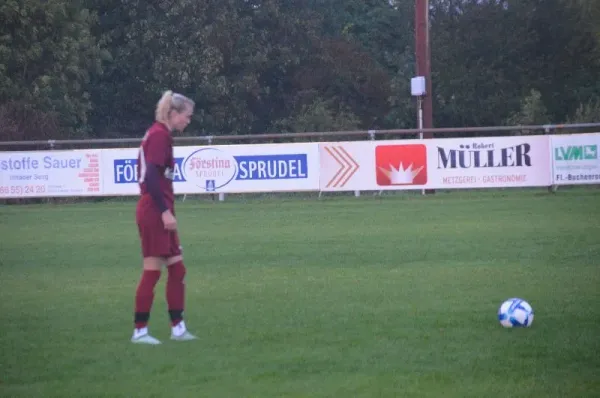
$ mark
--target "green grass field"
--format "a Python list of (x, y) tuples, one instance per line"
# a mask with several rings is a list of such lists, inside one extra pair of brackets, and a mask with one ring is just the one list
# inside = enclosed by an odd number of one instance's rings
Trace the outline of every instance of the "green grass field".
[[(150, 331), (165, 344), (158, 346), (131, 345), (133, 298), (141, 266), (133, 202), (57, 205), (0, 206), (0, 397), (596, 397), (600, 396), (600, 189), (579, 189), (549, 194), (540, 189), (528, 191), (467, 192), (438, 193), (435, 197), (404, 196), (308, 199), (234, 200), (222, 203), (191, 199), (177, 207), (187, 269), (187, 324), (201, 339), (191, 342), (171, 342), (164, 293), (166, 272), (158, 283)], [(531, 329), (502, 329), (495, 316), (502, 300), (515, 296), (529, 300), (536, 313)]]

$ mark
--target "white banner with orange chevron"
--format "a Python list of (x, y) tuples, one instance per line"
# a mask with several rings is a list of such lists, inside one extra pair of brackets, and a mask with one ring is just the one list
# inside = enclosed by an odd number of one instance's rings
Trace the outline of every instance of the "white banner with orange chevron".
[(551, 184), (551, 160), (549, 154), (549, 136), (516, 136), (511, 137), (454, 138), (448, 139), (405, 140), (321, 143), (319, 148), (320, 158), (320, 190), (326, 191), (440, 189), (547, 186)]
[(340, 142), (334, 143), (321, 144), (319, 148), (320, 158), (320, 189), (323, 191), (348, 191), (365, 189), (364, 187), (365, 181), (369, 181), (369, 167), (364, 167), (369, 158), (365, 152), (369, 152), (370, 143), (360, 142)]

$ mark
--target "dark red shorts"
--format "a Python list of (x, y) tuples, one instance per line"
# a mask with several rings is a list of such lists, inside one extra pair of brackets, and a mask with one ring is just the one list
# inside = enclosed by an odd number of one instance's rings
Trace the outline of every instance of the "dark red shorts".
[(159, 212), (154, 206), (149, 197), (143, 196), (138, 202), (136, 210), (136, 220), (140, 237), (142, 254), (144, 258), (149, 257), (155, 257), (168, 258), (180, 255), (182, 253), (179, 239), (177, 231), (170, 231), (165, 229)]

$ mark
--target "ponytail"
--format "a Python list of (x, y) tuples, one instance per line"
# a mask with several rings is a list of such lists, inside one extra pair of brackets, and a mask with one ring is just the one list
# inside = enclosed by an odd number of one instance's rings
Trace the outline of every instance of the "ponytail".
[(170, 111), (174, 110), (179, 113), (183, 112), (189, 107), (193, 110), (195, 105), (194, 101), (180, 94), (174, 93), (170, 90), (164, 92), (162, 96), (157, 105), (155, 115), (155, 120), (164, 124), (168, 124)]
[(169, 114), (171, 109), (171, 105), (173, 94), (174, 93), (170, 90), (164, 92), (156, 107), (155, 117), (156, 121), (166, 124), (168, 122)]

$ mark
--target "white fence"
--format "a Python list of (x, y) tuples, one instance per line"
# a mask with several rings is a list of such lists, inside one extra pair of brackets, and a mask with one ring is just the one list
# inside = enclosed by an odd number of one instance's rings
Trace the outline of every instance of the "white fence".
[[(324, 191), (362, 191), (526, 187), (561, 185), (600, 184), (599, 133), (566, 135), (544, 135), (414, 140), (345, 141), (337, 142), (233, 145), (176, 146), (174, 150), (176, 161), (174, 188), (176, 194)], [(11, 152), (0, 152), (0, 198), (137, 195), (139, 190), (136, 180), (137, 148), (112, 149), (91, 149)]]

